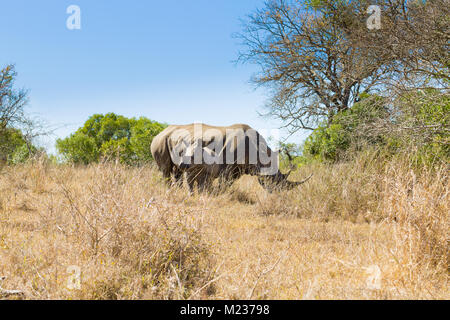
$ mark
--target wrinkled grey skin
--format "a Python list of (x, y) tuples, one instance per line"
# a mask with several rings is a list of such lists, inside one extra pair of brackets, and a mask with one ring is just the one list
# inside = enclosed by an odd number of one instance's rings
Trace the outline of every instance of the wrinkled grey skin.
[[(272, 175), (262, 175), (262, 170), (268, 167), (259, 162), (259, 157), (256, 163), (251, 163), (249, 155), (251, 148), (257, 148), (251, 151), (257, 151), (260, 142), (267, 146), (267, 153), (270, 157), (272, 152), (261, 135), (257, 133), (258, 143), (253, 143), (248, 140), (237, 141), (237, 144), (244, 143), (246, 151), (245, 160), (242, 164), (235, 163), (227, 164), (225, 160), (220, 164), (194, 164), (176, 163), (174, 162), (173, 155), (174, 149), (180, 150), (180, 139), (174, 138), (181, 129), (186, 133), (184, 139), (191, 139), (190, 143), (194, 143), (194, 124), (188, 125), (172, 125), (168, 127), (153, 139), (151, 146), (151, 152), (159, 169), (167, 181), (172, 181), (173, 184), (181, 184), (185, 175), (190, 189), (192, 192), (195, 182), (200, 190), (206, 190), (210, 188), (214, 179), (218, 178), (220, 187), (228, 187), (235, 181), (245, 174), (258, 176), (258, 181), (267, 191), (271, 192), (275, 190), (290, 190), (306, 182), (310, 177), (300, 182), (292, 182), (288, 180), (289, 173), (285, 175), (279, 171)], [(254, 130), (246, 124), (238, 124), (227, 127), (217, 127), (202, 124), (203, 130), (215, 129), (220, 134), (202, 137), (203, 149), (216, 139), (223, 139), (222, 145), (226, 146), (230, 137), (227, 137), (227, 129), (250, 130)], [(225, 151), (218, 152), (220, 157)], [(232, 153), (237, 151), (231, 149)]]

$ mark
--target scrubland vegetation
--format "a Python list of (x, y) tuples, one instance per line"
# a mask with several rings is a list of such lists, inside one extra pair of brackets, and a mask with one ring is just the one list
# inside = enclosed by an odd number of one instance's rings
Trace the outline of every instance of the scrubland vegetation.
[(282, 144), (282, 172), (294, 163), (298, 166), (289, 179), (299, 181), (313, 173), (312, 179), (291, 191), (266, 192), (254, 177), (244, 176), (229, 188), (216, 184), (212, 191), (190, 193), (187, 186), (168, 186), (153, 162), (150, 147), (152, 140), (167, 125), (141, 117), (129, 119), (112, 113), (92, 116), (71, 136), (57, 141), (58, 156), (50, 156), (34, 145), (34, 138), (45, 132), (26, 116), (27, 92), (14, 88), (15, 66), (8, 66), (0, 71), (0, 298), (19, 299), (449, 299), (449, 226), (450, 194), (449, 186), (450, 130), (448, 23), (449, 15), (447, 1), (377, 1), (383, 15), (383, 28), (367, 30), (367, 1), (295, 1), (273, 0), (247, 18), (241, 39), (246, 47), (238, 60), (257, 64), (262, 70), (253, 78), (256, 84), (269, 87), (268, 112), (292, 130), (312, 130), (304, 144)]
[[(22, 290), (28, 299), (216, 299), (424, 299), (448, 299), (448, 223), (449, 201), (448, 168), (441, 166), (429, 170), (412, 168), (407, 157), (400, 156), (383, 160), (372, 152), (365, 152), (351, 162), (330, 165), (318, 163), (302, 166), (293, 177), (298, 179), (313, 171), (315, 175), (307, 184), (293, 191), (268, 194), (260, 187), (255, 178), (246, 176), (224, 192), (189, 195), (187, 188), (168, 188), (153, 166), (134, 168), (119, 164), (103, 163), (86, 166), (55, 165), (42, 160), (36, 160), (23, 165), (3, 168), (0, 178), (0, 274), (9, 277), (1, 283), (4, 289)], [(78, 266), (81, 271), (81, 287), (68, 290), (69, 266)]]

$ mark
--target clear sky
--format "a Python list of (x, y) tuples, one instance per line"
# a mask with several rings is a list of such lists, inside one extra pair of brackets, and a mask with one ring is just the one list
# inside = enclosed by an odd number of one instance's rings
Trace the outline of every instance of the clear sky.
[[(240, 19), (263, 5), (263, 0), (193, 0), (189, 1), (121, 0), (15, 0), (2, 2), (0, 10), (0, 37), (2, 45), (0, 52), (0, 67), (13, 62), (18, 73), (17, 85), (30, 90), (30, 103), (28, 111), (38, 115), (52, 125), (60, 127), (53, 138), (44, 145), (52, 150), (55, 137), (65, 137), (82, 125), (91, 114), (113, 112), (130, 117), (144, 116), (154, 120), (174, 124), (201, 122), (216, 125), (227, 125), (235, 123), (246, 123), (257, 129), (266, 128), (277, 128), (280, 124), (258, 116), (258, 111), (264, 111), (265, 91), (261, 89), (256, 90), (249, 82), (251, 75), (257, 70), (255, 66), (233, 64), (240, 48), (239, 43), (231, 34), (241, 31)], [(71, 5), (78, 5), (81, 10), (81, 30), (70, 30), (65, 26), (69, 15), (65, 10)], [(300, 142), (304, 135), (299, 135), (289, 141)]]

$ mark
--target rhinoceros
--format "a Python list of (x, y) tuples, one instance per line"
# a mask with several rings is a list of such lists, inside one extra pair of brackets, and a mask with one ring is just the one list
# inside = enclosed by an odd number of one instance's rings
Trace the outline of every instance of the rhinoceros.
[(278, 167), (278, 152), (272, 151), (263, 137), (255, 130), (244, 124), (237, 124), (225, 127), (213, 126), (198, 123), (185, 125), (170, 125), (153, 139), (151, 146), (151, 152), (156, 163), (166, 180), (178, 184), (183, 182), (183, 173), (186, 173), (187, 182), (191, 192), (196, 182), (199, 189), (205, 190), (210, 188), (213, 180), (219, 177), (219, 185), (229, 186), (236, 180), (245, 174), (257, 176), (260, 184), (270, 192), (276, 189), (291, 189), (309, 180), (311, 176), (300, 182), (287, 181), (290, 173), (285, 174), (281, 173)]

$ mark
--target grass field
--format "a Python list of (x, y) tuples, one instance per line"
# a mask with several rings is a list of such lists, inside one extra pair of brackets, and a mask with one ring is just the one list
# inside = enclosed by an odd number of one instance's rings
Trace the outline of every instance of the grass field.
[(154, 167), (131, 168), (116, 164), (98, 164), (85, 167), (54, 165), (40, 161), (12, 167), (4, 167), (0, 174), (0, 276), (7, 277), (0, 285), (5, 290), (21, 290), (23, 295), (2, 296), (12, 299), (326, 299), (449, 299), (448, 238), (449, 188), (447, 167), (416, 171), (400, 158), (383, 161), (366, 154), (351, 162), (335, 165), (315, 164), (303, 166), (293, 174), (291, 180), (299, 180), (313, 172), (314, 176), (308, 183), (290, 192), (266, 193), (259, 185), (256, 178), (245, 176), (228, 190), (189, 195), (186, 188), (168, 188)]

